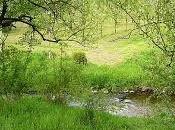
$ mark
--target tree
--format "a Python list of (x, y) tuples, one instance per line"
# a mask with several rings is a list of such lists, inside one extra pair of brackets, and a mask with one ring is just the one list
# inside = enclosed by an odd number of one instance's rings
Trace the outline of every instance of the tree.
[[(95, 36), (94, 33), (96, 29), (95, 18), (92, 14), (94, 10), (92, 10), (94, 5), (93, 5), (92, 1), (88, 0), (79, 1), (79, 0), (34, 0), (0, 0), (0, 28), (4, 36), (8, 34), (5, 30), (15, 25), (16, 21), (27, 25), (28, 30), (24, 34), (23, 41), (30, 45), (36, 43), (41, 40), (51, 43), (57, 43), (62, 46), (64, 42), (76, 42), (80, 44), (87, 43)], [(17, 90), (22, 90), (20, 87), (26, 86), (25, 81), (26, 81), (27, 65), (33, 60), (28, 61), (28, 52), (27, 54), (15, 49), (5, 49), (5, 40), (1, 38), (1, 52), (0, 73), (1, 77), (0, 82), (6, 81), (4, 86), (4, 90), (10, 89), (7, 93), (10, 92), (14, 92)], [(52, 88), (54, 92), (58, 90), (61, 85), (67, 87), (67, 85), (71, 79), (73, 75), (68, 69), (73, 67), (67, 67), (62, 61), (62, 56), (61, 58), (60, 65), (54, 66), (58, 70), (56, 67), (59, 67), (59, 70), (54, 72), (55, 76), (54, 78), (55, 85), (54, 83), (55, 88)], [(10, 72), (12, 73), (8, 73), (9, 71), (8, 65), (12, 66), (12, 70), (15, 70)], [(24, 76), (24, 80), (21, 80), (20, 77), (21, 71)], [(19, 62), (26, 58), (25, 64)], [(13, 58), (11, 55), (15, 53)], [(26, 57), (22, 57), (23, 54)], [(11, 77), (8, 75), (13, 75)], [(60, 80), (59, 85), (58, 80)], [(72, 74), (70, 77), (70, 73)], [(65, 83), (66, 85), (62, 84)], [(4, 79), (1, 78), (4, 77)]]
[(171, 61), (169, 64), (170, 67), (174, 59), (175, 51), (175, 34), (174, 36), (175, 28), (174, 24), (175, 14), (174, 16), (175, 2), (172, 0), (160, 0), (154, 1), (150, 0), (144, 1), (146, 0), (129, 0), (131, 1), (125, 0), (126, 1), (118, 0), (110, 0), (113, 4), (123, 12), (132, 20), (135, 25), (135, 28), (130, 32), (134, 32), (134, 30), (140, 30), (144, 37), (148, 38), (153, 44), (161, 50), (169, 57), (170, 57)]
[(112, 18), (114, 21), (114, 31), (116, 35), (117, 31), (117, 26), (119, 18), (121, 14), (120, 15), (120, 10), (114, 5), (112, 4), (114, 3), (109, 2), (107, 5), (110, 11)]
[[(30, 0), (1, 0), (0, 2), (1, 8), (0, 25), (1, 29), (3, 29), (7, 27), (14, 26), (14, 22), (19, 22), (23, 23), (27, 25), (31, 28), (31, 32), (33, 32), (39, 34), (42, 39), (42, 40), (50, 42), (58, 43), (61, 41), (72, 41), (76, 42), (81, 43), (77, 37), (78, 36), (86, 29), (90, 27), (91, 24), (85, 24), (85, 22), (89, 23), (91, 23), (86, 21), (88, 19), (84, 19), (85, 21), (82, 21), (81, 17), (83, 16), (84, 17), (89, 16), (89, 12), (82, 7), (82, 4), (86, 4), (88, 0), (81, 1), (67, 0), (36, 0), (38, 1)], [(50, 36), (47, 34), (51, 34)]]

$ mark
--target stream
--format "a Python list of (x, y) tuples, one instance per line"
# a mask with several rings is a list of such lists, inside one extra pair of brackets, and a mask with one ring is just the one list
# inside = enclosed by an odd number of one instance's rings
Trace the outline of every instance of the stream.
[[(109, 114), (122, 116), (133, 117), (139, 116), (139, 117), (143, 116), (147, 116), (151, 115), (151, 108), (148, 104), (147, 106), (146, 100), (131, 99), (127, 98), (122, 100), (117, 97), (118, 96), (105, 95), (104, 97), (104, 95), (99, 97), (98, 96), (94, 96), (92, 100), (91, 106), (96, 110), (97, 110), (109, 113)], [(68, 105), (69, 107), (73, 107), (86, 108), (87, 104), (88, 103), (81, 102), (75, 99), (73, 99), (68, 101)]]
[[(163, 113), (169, 113), (175, 115), (175, 97), (171, 97), (169, 96), (165, 97), (161, 94), (160, 98), (155, 98), (152, 93), (149, 95), (142, 93), (137, 94), (132, 92), (128, 95), (125, 93), (110, 94), (104, 93), (92, 93), (86, 100), (83, 98), (76, 98), (68, 94), (65, 94), (64, 98), (66, 99), (66, 102), (69, 107), (79, 108), (83, 108), (85, 109), (90, 108), (95, 110), (104, 112), (108, 113), (112, 115), (130, 117), (145, 117), (152, 116)], [(52, 96), (51, 100), (53, 101), (57, 101), (56, 96)], [(32, 96), (40, 96), (35, 94)]]

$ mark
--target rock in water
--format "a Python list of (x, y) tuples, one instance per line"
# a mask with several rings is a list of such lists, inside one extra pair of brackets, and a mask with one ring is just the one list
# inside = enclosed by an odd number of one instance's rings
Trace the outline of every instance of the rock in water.
[(126, 93), (121, 93), (117, 95), (117, 98), (119, 99), (119, 103), (120, 102), (124, 101), (127, 97), (129, 95)]

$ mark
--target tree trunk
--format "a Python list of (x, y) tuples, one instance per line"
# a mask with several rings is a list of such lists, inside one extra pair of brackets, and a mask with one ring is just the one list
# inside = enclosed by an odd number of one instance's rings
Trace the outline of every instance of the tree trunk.
[(101, 23), (100, 28), (100, 32), (102, 38), (103, 36), (103, 24)]
[(126, 31), (128, 31), (128, 18), (126, 14)]
[(117, 32), (117, 20), (115, 18), (115, 35)]

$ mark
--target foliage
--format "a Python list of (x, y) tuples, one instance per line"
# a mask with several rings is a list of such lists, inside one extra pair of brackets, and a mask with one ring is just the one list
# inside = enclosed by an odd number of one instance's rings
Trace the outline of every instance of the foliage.
[(149, 52), (145, 52), (141, 55), (143, 56), (138, 57), (137, 61), (139, 65), (143, 68), (144, 71), (146, 76), (145, 77), (146, 84), (155, 88), (160, 88), (158, 87), (164, 88), (173, 89), (175, 88), (174, 83), (174, 75), (175, 71), (174, 64), (172, 64), (172, 67), (168, 66), (169, 62), (168, 58), (164, 54), (159, 51), (157, 51), (153, 50)]
[(87, 60), (86, 55), (84, 52), (77, 52), (73, 54), (73, 58), (76, 63), (81, 64), (87, 64)]
[(27, 83), (27, 79), (26, 74), (28, 64), (30, 61), (30, 57), (27, 52), (21, 51), (13, 47), (9, 47), (4, 50), (4, 51), (0, 53), (0, 60), (3, 62), (0, 62), (0, 83), (1, 93), (7, 94), (8, 93), (20, 94), (21, 93), (31, 85)]
[[(56, 43), (64, 41), (72, 41), (80, 43), (90, 43), (95, 36), (95, 32), (96, 24), (95, 17), (91, 14), (93, 14), (93, 7), (95, 6), (93, 2), (88, 0), (79, 1), (69, 0), (70, 1), (58, 0), (53, 1), (51, 0), (46, 1), (44, 0), (40, 0), (36, 1), (32, 0), (22, 0), (24, 1), (18, 0), (2, 0), (1, 2), (0, 0), (1, 11), (0, 22), (1, 28), (5, 28), (10, 26), (15, 25), (15, 22), (19, 22), (27, 25), (30, 29), (30, 31), (31, 35), (35, 35), (35, 38), (39, 38), (38, 35), (40, 36), (42, 40), (50, 42), (54, 42)], [(36, 39), (34, 40), (37, 41)]]
[(174, 29), (175, 31), (174, 24), (174, 8), (175, 2), (172, 0), (165, 0), (149, 1), (140, 0), (142, 1), (135, 0), (127, 1), (129, 0), (124, 1), (120, 0), (110, 0), (109, 3), (111, 3), (116, 7), (114, 8), (118, 8), (127, 15), (132, 21), (135, 25), (135, 29), (131, 29), (131, 33), (135, 30), (139, 30), (143, 36), (150, 40), (154, 46), (155, 46), (161, 50), (169, 57), (171, 57), (171, 62), (175, 61), (174, 60), (175, 48), (174, 39)]
[[(15, 94), (29, 93), (32, 91), (37, 91), (43, 93), (48, 93), (59, 94), (63, 91), (72, 92), (75, 90), (74, 87), (79, 85), (79, 78), (81, 70), (81, 65), (76, 64), (72, 61), (68, 59), (64, 59), (61, 62), (59, 58), (52, 59), (48, 59), (44, 54), (33, 54), (23, 51), (21, 51), (13, 47), (8, 47), (10, 48), (5, 49), (5, 51), (0, 53), (1, 55), (1, 61), (3, 61), (0, 65), (1, 69), (0, 70), (1, 93), (6, 94), (10, 93)], [(78, 87), (76, 89), (78, 92)]]
[[(174, 94), (175, 82), (175, 66), (174, 62), (175, 48), (175, 38), (174, 34), (175, 30), (174, 17), (175, 2), (172, 0), (159, 0), (155, 1), (135, 0), (80, 0), (36, 0), (0, 0), (1, 11), (0, 20), (0, 28), (5, 38), (1, 37), (0, 66), (0, 97), (4, 98), (0, 101), (0, 129), (52, 129), (71, 129), (84, 129), (88, 130), (95, 129), (119, 129), (123, 130), (130, 129), (137, 130), (144, 129), (175, 129), (175, 126), (173, 125), (174, 119), (167, 114), (161, 114), (159, 117), (139, 118), (114, 117), (104, 113), (94, 111), (90, 99), (92, 95), (91, 88), (109, 90), (123, 90), (139, 86), (158, 88), (162, 91), (168, 90), (166, 94)], [(104, 37), (103, 28), (105, 22), (110, 22), (111, 18), (115, 21), (115, 34), (117, 31), (117, 23), (119, 19), (123, 22), (125, 18), (127, 23), (132, 21), (136, 26), (130, 26), (129, 31), (126, 24), (127, 32), (130, 31), (126, 37), (121, 37), (121, 39), (129, 38), (133, 32), (139, 32), (143, 37), (148, 39), (158, 48), (162, 50), (163, 54), (159, 51), (155, 49), (152, 51), (145, 52), (135, 57), (115, 66), (101, 66), (87, 63), (87, 58), (85, 52), (78, 52), (73, 54), (73, 58), (60, 56), (61, 58), (49, 50), (49, 57), (46, 53), (32, 52), (32, 47), (41, 44), (41, 39), (45, 41), (63, 44), (63, 42), (76, 42), (80, 44), (89, 44), (99, 38), (99, 34)], [(26, 31), (21, 39), (20, 43), (29, 45), (30, 50), (26, 51), (12, 47), (7, 46), (5, 40), (16, 22), (26, 24)], [(73, 109), (63, 106), (46, 102), (41, 97), (43, 96), (61, 103), (69, 96), (84, 96), (84, 101), (89, 100), (90, 103), (86, 106), (86, 109)], [(13, 96), (21, 95), (21, 99), (13, 101), (5, 101), (8, 95)], [(65, 53), (61, 45), (61, 53)], [(113, 42), (119, 39), (114, 38)], [(27, 93), (27, 97), (23, 96)], [(37, 94), (34, 96), (30, 95)]]
[(174, 90), (174, 76), (175, 70), (174, 65), (171, 67), (168, 66), (169, 62), (164, 54), (157, 50), (153, 49), (153, 50), (146, 51), (135, 57), (127, 60), (127, 61), (119, 65), (112, 67), (105, 65), (107, 66), (100, 66), (92, 64), (89, 64), (83, 69), (82, 74), (82, 83), (86, 86), (93, 87), (99, 89), (105, 88), (110, 89), (112, 88), (121, 90), (131, 88), (143, 86), (151, 87), (155, 89), (156, 87), (160, 90), (166, 88), (172, 90)]
[(86, 94), (85, 88), (91, 89), (89, 88), (91, 87), (99, 89), (105, 88), (110, 89), (126, 89), (135, 87), (140, 86), (145, 86), (157, 88), (174, 88), (174, 75), (175, 71), (174, 67), (167, 67), (168, 61), (160, 52), (151, 50), (152, 51), (145, 52), (138, 56), (134, 58), (130, 59), (123, 63), (115, 67), (105, 66), (100, 66), (88, 63), (85, 67), (81, 64), (77, 64), (70, 58), (63, 58), (61, 62), (58, 57), (51, 59), (43, 53), (35, 53), (33, 54), (26, 52), (18, 50), (12, 47), (10, 47), (5, 50), (4, 55), (4, 59), (1, 55), (1, 68), (0, 72), (1, 76), (0, 80), (1, 82), (1, 93), (7, 94), (10, 93), (17, 94), (35, 91), (42, 94), (60, 95), (64, 95), (64, 91), (76, 94), (80, 92), (83, 88)]

